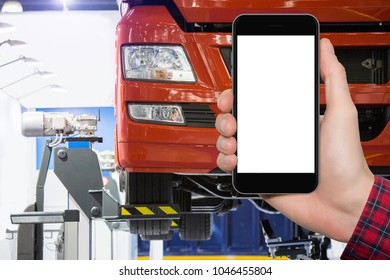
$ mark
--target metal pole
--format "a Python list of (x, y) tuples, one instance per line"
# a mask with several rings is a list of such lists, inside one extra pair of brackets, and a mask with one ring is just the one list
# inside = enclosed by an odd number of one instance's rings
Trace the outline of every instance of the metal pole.
[(163, 258), (163, 240), (151, 240), (150, 242), (150, 246), (149, 259), (152, 260), (162, 260)]
[(64, 260), (77, 260), (79, 259), (78, 255), (79, 241), (79, 222), (65, 222), (64, 225)]
[[(46, 180), (48, 170), (49, 166), (52, 149), (49, 145), (51, 139), (47, 139), (43, 155), (39, 172), (36, 187), (36, 212), (40, 212), (44, 211), (44, 187)], [(35, 259), (38, 260), (43, 260), (43, 245), (44, 241), (43, 230), (44, 227), (43, 224), (35, 224), (35, 240), (36, 244)]]
[(9, 62), (5, 63), (1, 65), (0, 64), (0, 68), (1, 68), (8, 65), (16, 62), (20, 60), (23, 60), (24, 58), (25, 57), (20, 57), (20, 58), (13, 60)]

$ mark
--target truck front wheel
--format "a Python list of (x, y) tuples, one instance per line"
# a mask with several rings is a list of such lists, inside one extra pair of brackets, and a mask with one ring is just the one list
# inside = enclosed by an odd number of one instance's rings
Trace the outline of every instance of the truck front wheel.
[(182, 240), (193, 241), (203, 241), (211, 239), (211, 214), (207, 213), (192, 213), (190, 214), (181, 214), (179, 222), (179, 235)]
[[(136, 205), (143, 204), (172, 204), (173, 200), (172, 185), (172, 174), (164, 173), (128, 173), (128, 179), (126, 183), (126, 204), (132, 204)], [(149, 237), (149, 239), (155, 239), (152, 237), (159, 237), (168, 236), (170, 231), (172, 220), (160, 220), (149, 219), (147, 220), (129, 220), (128, 222), (131, 234), (137, 234)]]

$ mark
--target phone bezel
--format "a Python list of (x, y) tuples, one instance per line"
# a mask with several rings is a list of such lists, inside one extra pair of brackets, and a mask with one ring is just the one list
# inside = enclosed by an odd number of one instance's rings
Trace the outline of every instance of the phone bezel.
[[(234, 98), (234, 103), (232, 112), (237, 120), (237, 35), (315, 35), (315, 71), (314, 75), (315, 85), (315, 89), (313, 89), (315, 96), (315, 104), (312, 105), (315, 107), (315, 146), (314, 173), (237, 173), (237, 166), (232, 173), (233, 186), (239, 193), (250, 194), (309, 193), (316, 189), (319, 179), (319, 86), (320, 82), (319, 75), (319, 25), (318, 21), (313, 15), (307, 14), (242, 14), (235, 19), (233, 23), (232, 54), (232, 79)], [(239, 127), (235, 136), (238, 142)], [(238, 160), (239, 165), (239, 154), (236, 152)]]

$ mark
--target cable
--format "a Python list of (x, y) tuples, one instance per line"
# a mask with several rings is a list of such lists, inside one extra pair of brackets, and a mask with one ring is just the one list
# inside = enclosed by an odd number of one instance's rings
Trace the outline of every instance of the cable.
[(57, 140), (58, 142), (58, 134), (56, 134), (55, 139), (47, 145), (50, 147), (54, 147), (56, 142)]
[(57, 145), (61, 143), (63, 138), (63, 133), (60, 133), (60, 136), (59, 141)]
[(49, 142), (49, 147), (54, 147), (59, 145), (62, 141), (63, 137), (63, 133), (60, 133), (60, 134), (59, 138), (57, 133), (56, 136), (56, 137), (54, 141), (50, 143)]

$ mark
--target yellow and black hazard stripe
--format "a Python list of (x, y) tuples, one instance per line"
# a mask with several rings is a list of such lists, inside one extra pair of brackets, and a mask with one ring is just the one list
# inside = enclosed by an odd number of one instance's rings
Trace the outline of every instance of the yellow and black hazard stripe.
[(146, 205), (121, 205), (119, 211), (120, 217), (124, 219), (179, 219), (179, 205), (171, 204), (167, 205), (155, 204), (150, 204)]
[(172, 220), (171, 227), (171, 229), (175, 229), (179, 228), (179, 220)]

